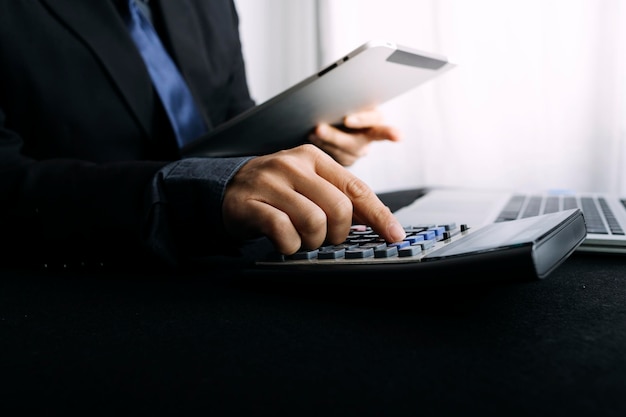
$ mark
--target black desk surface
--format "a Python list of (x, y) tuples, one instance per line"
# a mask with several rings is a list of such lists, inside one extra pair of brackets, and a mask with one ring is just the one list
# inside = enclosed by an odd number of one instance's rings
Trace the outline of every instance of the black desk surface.
[[(391, 416), (458, 415), (563, 415), (626, 416), (626, 257), (575, 254), (545, 280), (459, 289), (368, 289), (254, 284), (236, 280), (227, 273), (200, 272), (181, 276), (141, 276), (134, 274), (39, 273), (7, 270), (0, 272), (0, 414), (17, 409), (28, 415), (63, 415), (72, 411), (87, 415), (291, 415)], [(404, 203), (414, 192), (383, 194), (392, 208)]]

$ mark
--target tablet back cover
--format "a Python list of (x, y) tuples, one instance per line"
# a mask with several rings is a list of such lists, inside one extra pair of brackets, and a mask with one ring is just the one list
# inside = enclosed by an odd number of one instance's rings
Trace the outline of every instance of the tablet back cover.
[(262, 155), (293, 147), (308, 142), (307, 136), (318, 123), (339, 124), (344, 116), (367, 108), (375, 107), (424, 83), (454, 67), (445, 57), (418, 51), (386, 41), (370, 41), (330, 65), (265, 102), (254, 107), (217, 127), (210, 132), (187, 145), (182, 150), (183, 157), (221, 157)]

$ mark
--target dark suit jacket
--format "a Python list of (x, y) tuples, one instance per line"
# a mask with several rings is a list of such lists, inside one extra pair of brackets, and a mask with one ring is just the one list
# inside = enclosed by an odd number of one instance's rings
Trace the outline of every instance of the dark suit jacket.
[[(44, 261), (70, 259), (99, 261), (103, 253), (130, 253), (140, 249), (146, 212), (143, 202), (147, 187), (156, 172), (170, 161), (180, 158), (172, 132), (142, 60), (112, 0), (32, 0), (26, 1), (0, 0), (0, 228), (5, 249), (1, 258), (37, 256)], [(238, 30), (238, 18), (232, 0), (153, 0), (155, 25), (186, 79), (208, 125), (215, 126), (252, 105), (247, 86)]]

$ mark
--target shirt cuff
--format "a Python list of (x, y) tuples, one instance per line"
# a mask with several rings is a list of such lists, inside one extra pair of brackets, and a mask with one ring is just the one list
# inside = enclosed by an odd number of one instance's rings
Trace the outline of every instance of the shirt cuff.
[(222, 204), (227, 184), (235, 174), (251, 157), (239, 157), (235, 158), (188, 158), (170, 163), (157, 172), (147, 192), (148, 215), (146, 222), (146, 241), (151, 250), (168, 264), (176, 267), (187, 258), (212, 255), (215, 250), (228, 251), (219, 243), (227, 238), (222, 219)]

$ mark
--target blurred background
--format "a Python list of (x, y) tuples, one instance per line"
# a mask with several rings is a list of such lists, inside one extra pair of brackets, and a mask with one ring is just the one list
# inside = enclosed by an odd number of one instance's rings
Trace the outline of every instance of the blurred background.
[(425, 186), (452, 186), (533, 190), (559, 190), (596, 191), (626, 194), (626, 1), (611, 0), (235, 0), (240, 15), (240, 28), (251, 93), (258, 104), (303, 79), (371, 39), (382, 39), (446, 56), (457, 68), (383, 105), (386, 121), (400, 128), (405, 136), (401, 143), (376, 142), (369, 154), (349, 168), (378, 192)]

